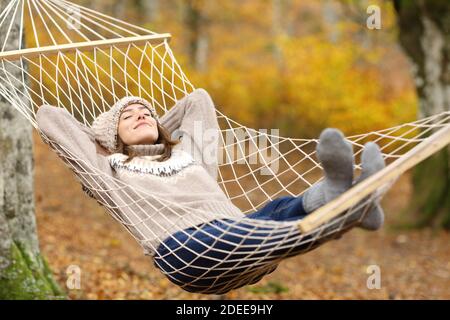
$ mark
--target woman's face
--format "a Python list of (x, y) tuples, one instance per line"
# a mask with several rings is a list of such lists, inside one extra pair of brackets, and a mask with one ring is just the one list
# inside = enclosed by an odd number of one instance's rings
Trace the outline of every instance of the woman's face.
[(140, 104), (132, 104), (124, 108), (119, 119), (118, 130), (118, 134), (120, 138), (125, 145), (154, 144), (157, 140), (159, 136), (156, 120), (151, 115), (150, 111), (144, 106)]

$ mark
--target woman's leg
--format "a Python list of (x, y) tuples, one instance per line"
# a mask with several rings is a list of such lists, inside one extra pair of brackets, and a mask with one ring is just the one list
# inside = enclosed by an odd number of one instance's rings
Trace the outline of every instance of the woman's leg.
[(303, 202), (305, 210), (310, 213), (334, 199), (352, 187), (354, 168), (354, 161), (353, 148), (351, 143), (345, 139), (344, 135), (339, 130), (328, 128), (321, 133), (318, 144), (316, 148), (316, 153), (322, 167), (324, 176), (322, 180), (316, 183), (307, 190), (303, 196)]
[[(364, 213), (363, 210), (358, 210), (350, 215), (335, 218), (326, 226), (317, 229), (307, 235), (301, 235), (297, 228), (289, 229), (278, 229), (259, 225), (251, 219), (286, 221), (300, 218), (306, 214), (302, 201), (302, 197), (290, 197), (286, 196), (273, 200), (261, 209), (239, 222), (228, 220), (210, 222), (199, 227), (194, 227), (177, 233), (165, 241), (158, 250), (155, 259), (155, 263), (169, 278), (173, 282), (179, 285), (187, 291), (207, 293), (223, 293), (256, 282), (266, 274), (272, 272), (282, 259), (310, 251), (346, 232), (356, 225)], [(367, 173), (363, 177), (374, 173), (380, 166), (375, 169), (365, 169)], [(363, 158), (374, 159), (377, 153), (372, 157), (365, 156), (363, 151)], [(363, 172), (365, 163), (369, 164), (368, 160), (363, 162)]]
[(155, 266), (161, 270), (171, 281), (189, 292), (208, 293), (223, 293), (232, 289), (257, 282), (266, 274), (272, 272), (276, 269), (278, 261), (266, 261), (256, 269), (252, 267), (254, 259), (264, 259), (264, 257), (252, 256), (255, 252), (255, 248), (259, 248), (269, 239), (270, 229), (254, 227), (249, 224), (227, 220), (220, 221), (216, 220), (198, 227), (194, 227), (176, 233), (164, 241), (158, 249), (154, 258)]
[(321, 133), (317, 149), (317, 156), (321, 163), (324, 170), (324, 179), (307, 190), (303, 196), (299, 197), (292, 197), (288, 196), (278, 198), (268, 203), (265, 207), (250, 215), (249, 218), (266, 220), (289, 221), (303, 218), (308, 214), (332, 200), (350, 188), (352, 184), (354, 164), (352, 145), (348, 142), (340, 131), (335, 129), (326, 129)]
[(154, 259), (155, 264), (170, 280), (185, 290), (190, 292), (222, 294), (234, 289), (257, 282), (265, 275), (274, 271), (281, 260), (310, 251), (350, 230), (361, 216), (362, 212), (355, 212), (352, 216), (344, 220), (336, 218), (325, 228), (316, 230), (308, 235), (302, 235), (297, 228), (277, 229), (277, 227), (263, 226), (255, 223), (254, 219), (245, 219), (238, 222), (230, 220), (213, 221), (198, 227), (194, 227), (176, 233), (167, 239), (158, 249)]
[(262, 220), (287, 221), (298, 220), (303, 218), (308, 214), (304, 209), (302, 196), (297, 197), (289, 196), (284, 196), (275, 199), (267, 203), (264, 207), (253, 213), (247, 215), (248, 218)]
[(154, 259), (155, 265), (173, 282), (189, 292), (220, 294), (247, 285), (255, 283), (264, 276), (274, 271), (281, 260), (285, 257), (293, 255), (301, 250), (311, 246), (306, 237), (301, 237), (297, 229), (288, 233), (269, 227), (263, 227), (255, 225), (250, 218), (238, 222), (230, 220), (216, 221), (205, 224), (200, 227), (194, 227), (176, 233), (167, 239), (158, 249)]

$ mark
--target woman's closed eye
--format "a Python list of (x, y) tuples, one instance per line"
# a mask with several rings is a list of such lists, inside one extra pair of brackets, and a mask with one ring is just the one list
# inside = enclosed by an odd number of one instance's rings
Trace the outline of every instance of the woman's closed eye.
[[(132, 117), (133, 116), (129, 115), (127, 117), (126, 115), (123, 119), (125, 120), (128, 119)], [(147, 113), (145, 113), (144, 116), (151, 116), (151, 114)]]

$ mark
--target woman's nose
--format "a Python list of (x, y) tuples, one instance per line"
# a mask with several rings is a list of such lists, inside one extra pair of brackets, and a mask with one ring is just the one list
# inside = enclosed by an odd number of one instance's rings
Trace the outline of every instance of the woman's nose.
[(145, 115), (143, 114), (138, 114), (138, 120), (145, 119)]

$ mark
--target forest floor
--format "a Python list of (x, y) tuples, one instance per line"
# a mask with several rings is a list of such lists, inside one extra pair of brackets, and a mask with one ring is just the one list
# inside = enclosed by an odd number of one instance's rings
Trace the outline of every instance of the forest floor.
[[(409, 174), (405, 174), (396, 183), (382, 201), (387, 214), (385, 227), (376, 233), (355, 229), (344, 235), (340, 240), (330, 242), (307, 254), (285, 260), (276, 271), (258, 283), (229, 293), (219, 298), (230, 299), (450, 299), (450, 234), (444, 231), (422, 230), (410, 230), (395, 228), (400, 219), (398, 214), (408, 201), (410, 192)], [(144, 256), (142, 250), (129, 233), (92, 200), (85, 196), (73, 175), (35, 134), (36, 194), (36, 213), (40, 247), (54, 273), (56, 279), (71, 299), (210, 299), (215, 297), (185, 292), (174, 285), (154, 267), (150, 257)], [(73, 264), (81, 269), (80, 289), (67, 289), (68, 272)], [(367, 282), (370, 275), (368, 266), (378, 265), (381, 275), (381, 289), (368, 289)]]

